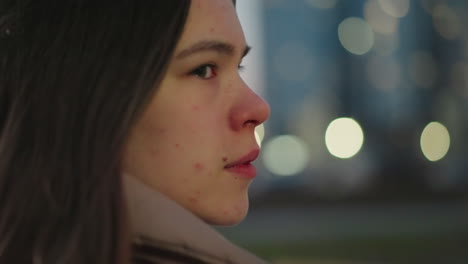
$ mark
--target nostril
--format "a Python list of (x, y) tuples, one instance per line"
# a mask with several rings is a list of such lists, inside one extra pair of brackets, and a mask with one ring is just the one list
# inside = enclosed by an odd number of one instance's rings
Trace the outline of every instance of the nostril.
[(244, 126), (246, 126), (250, 125), (254, 127), (258, 126), (260, 123), (259, 121), (251, 119), (252, 120), (248, 120), (244, 122)]

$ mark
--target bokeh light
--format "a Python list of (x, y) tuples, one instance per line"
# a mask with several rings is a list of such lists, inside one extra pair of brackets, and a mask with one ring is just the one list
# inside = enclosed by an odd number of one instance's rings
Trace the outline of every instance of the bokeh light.
[(434, 27), (439, 34), (443, 37), (447, 39), (451, 40), (455, 39), (459, 37), (462, 31), (463, 26), (460, 18), (456, 12), (446, 4), (439, 4), (434, 8), (433, 13), (433, 21)]
[(309, 157), (308, 149), (305, 142), (301, 139), (292, 135), (281, 135), (276, 137), (275, 137), (265, 143), (262, 153), (262, 157), (265, 167), (272, 173), (281, 176), (291, 176), (302, 172), (306, 167), (308, 163)]
[(374, 35), (374, 39), (375, 41), (373, 49), (377, 54), (382, 55), (388, 56), (391, 55), (399, 48), (400, 44), (400, 38), (398, 34), (384, 35), (386, 34), (375, 33)]
[[(251, 202), (261, 211), (255, 211), (239, 226), (241, 233), (234, 231), (232, 237), (259, 250), (269, 245), (273, 250), (265, 250), (265, 257), (275, 263), (325, 263), (375, 261), (424, 263), (428, 259), (450, 259), (444, 262), (468, 263), (468, 252), (461, 242), (467, 240), (468, 221), (467, 204), (468, 182), (467, 143), (468, 121), (468, 24), (468, 0), (265, 0), (244, 2), (247, 11), (251, 11), (250, 5), (259, 5), (265, 9), (251, 15), (261, 22), (262, 29), (245, 38), (253, 50), (262, 54), (262, 58), (248, 55), (242, 64), (264, 60), (260, 65), (264, 67), (264, 93), (260, 92), (271, 105), (271, 115), (265, 126), (265, 138), (262, 143), (260, 128), (256, 129), (256, 138), (262, 146), (262, 154), (257, 162), (259, 177), (252, 183)], [(373, 244), (389, 240), (394, 241), (376, 256)], [(423, 131), (430, 121), (439, 121), (445, 132), (439, 132), (430, 125)], [(319, 254), (308, 250), (320, 244)], [(252, 42), (252, 36), (263, 40), (260, 44)], [(244, 73), (250, 73), (251, 66), (245, 65)], [(244, 30), (258, 27), (245, 24)], [(442, 239), (444, 243), (426, 243)], [(259, 84), (246, 83), (254, 88)]]
[(255, 137), (258, 145), (261, 146), (263, 141), (265, 132), (264, 126), (265, 125), (261, 124), (255, 128)]
[(350, 17), (345, 19), (339, 24), (338, 29), (338, 35), (340, 42), (345, 49), (351, 53), (358, 55), (362, 55), (370, 51), (374, 44), (374, 34), (370, 25), (364, 20), (360, 18), (354, 17)]
[(430, 161), (434, 162), (439, 160), (446, 156), (450, 147), (450, 135), (448, 129), (442, 124), (438, 122), (430, 122), (424, 129), (421, 135), (420, 143), (421, 149), (425, 157)]
[(406, 16), (408, 13), (410, 5), (409, 0), (378, 0), (379, 3), (382, 8), (388, 15), (399, 18)]
[(374, 31), (378, 33), (387, 35), (395, 33), (397, 31), (399, 20), (389, 15), (383, 10), (377, 1), (373, 0), (368, 0), (364, 7), (364, 16)]
[(326, 131), (325, 137), (325, 141), (327, 148), (332, 155), (336, 157), (344, 159), (353, 157), (355, 155), (359, 152), (363, 144), (364, 140), (364, 135), (361, 127), (358, 122), (351, 118), (342, 117), (334, 120), (329, 125)]

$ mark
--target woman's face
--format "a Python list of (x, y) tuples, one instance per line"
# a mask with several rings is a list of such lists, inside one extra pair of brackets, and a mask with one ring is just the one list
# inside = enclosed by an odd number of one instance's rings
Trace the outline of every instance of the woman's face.
[(132, 130), (125, 151), (123, 169), (125, 173), (135, 177), (174, 200), (210, 224), (226, 225), (235, 224), (244, 218), (248, 209), (248, 187), (255, 175), (255, 169), (249, 162), (257, 157), (259, 149), (254, 136), (254, 128), (268, 118), (270, 110), (268, 105), (245, 84), (239, 74), (239, 66), (248, 49), (232, 0), (192, 0), (189, 16), (184, 31), (169, 65), (167, 73), (149, 105)]

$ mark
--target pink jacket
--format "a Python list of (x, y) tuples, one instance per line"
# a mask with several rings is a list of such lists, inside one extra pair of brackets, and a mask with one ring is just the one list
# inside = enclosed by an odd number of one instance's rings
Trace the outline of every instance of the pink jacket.
[[(134, 242), (136, 246), (144, 246), (153, 243), (157, 245), (173, 252), (177, 252), (183, 255), (196, 257), (204, 263), (263, 264), (267, 263), (243, 249), (233, 244), (227, 240), (213, 228), (184, 208), (162, 194), (149, 188), (134, 177), (124, 176), (124, 183), (131, 225), (136, 238)], [(153, 256), (139, 256), (147, 260), (156, 262), (161, 261), (154, 252)], [(182, 263), (180, 262), (170, 262), (173, 263)]]

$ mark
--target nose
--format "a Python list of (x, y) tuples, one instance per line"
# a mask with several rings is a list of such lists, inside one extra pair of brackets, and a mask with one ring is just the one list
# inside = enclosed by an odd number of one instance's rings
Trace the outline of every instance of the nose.
[(236, 104), (231, 108), (230, 115), (230, 123), (232, 129), (238, 131), (247, 128), (254, 128), (259, 125), (265, 122), (268, 118), (270, 114), (270, 108), (267, 102), (254, 92), (243, 82), (242, 83), (245, 92), (239, 93)]

